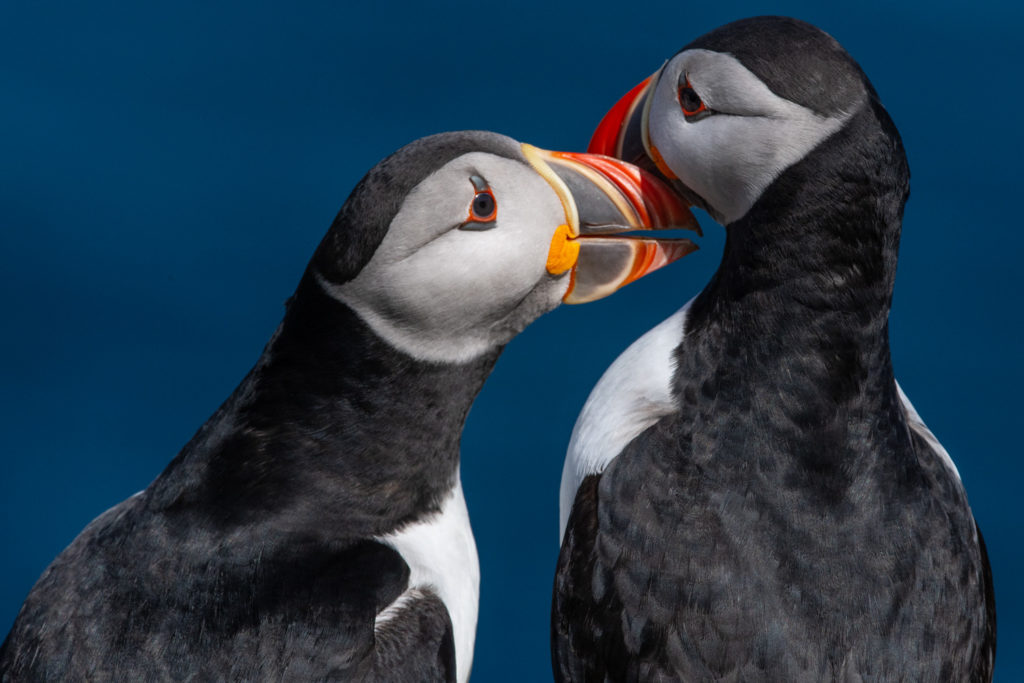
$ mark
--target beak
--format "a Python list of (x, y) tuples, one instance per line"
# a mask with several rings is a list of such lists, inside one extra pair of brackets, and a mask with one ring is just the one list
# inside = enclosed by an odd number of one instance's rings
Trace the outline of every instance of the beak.
[(606, 155), (627, 161), (649, 170), (657, 172), (670, 181), (678, 179), (664, 162), (656, 147), (650, 142), (648, 124), (650, 100), (660, 74), (660, 70), (633, 88), (614, 105), (600, 122), (588, 146), (589, 153)]
[(623, 234), (633, 231), (685, 229), (700, 232), (698, 224), (684, 201), (663, 182), (650, 173), (630, 164), (601, 155), (546, 151), (524, 143), (522, 147), (526, 159), (554, 189), (564, 206), (567, 222), (556, 230), (548, 255), (547, 271), (556, 276), (571, 270), (570, 285), (562, 300), (567, 303), (584, 303), (604, 297), (635, 280), (696, 250), (698, 246), (688, 239), (669, 239)]

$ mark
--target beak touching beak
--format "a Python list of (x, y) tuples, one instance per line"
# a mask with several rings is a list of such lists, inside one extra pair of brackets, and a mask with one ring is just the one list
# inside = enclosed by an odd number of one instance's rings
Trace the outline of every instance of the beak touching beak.
[(624, 234), (633, 231), (684, 229), (700, 232), (700, 228), (685, 202), (657, 177), (633, 165), (602, 155), (547, 151), (525, 144), (521, 147), (528, 162), (552, 186), (562, 202), (567, 222), (559, 227), (553, 238), (546, 263), (549, 274), (560, 275), (571, 270), (570, 285), (562, 300), (567, 303), (584, 303), (604, 297), (635, 280), (696, 250), (698, 246), (688, 239), (670, 239)]
[(614, 105), (601, 121), (594, 133), (588, 147), (588, 153), (601, 154), (624, 160), (652, 171), (656, 170), (665, 178), (671, 181), (676, 179), (676, 175), (666, 165), (657, 149), (650, 141), (648, 125), (649, 111), (651, 97), (660, 75), (660, 71), (653, 74), (633, 88)]

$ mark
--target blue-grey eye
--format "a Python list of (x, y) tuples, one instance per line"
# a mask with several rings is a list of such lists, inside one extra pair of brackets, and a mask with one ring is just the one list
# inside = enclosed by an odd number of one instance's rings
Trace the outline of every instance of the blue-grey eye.
[(469, 177), (476, 193), (470, 205), (467, 218), (459, 227), (465, 230), (487, 230), (495, 227), (495, 222), (497, 211), (497, 203), (492, 190), (486, 180), (478, 175), (473, 175)]
[(490, 190), (490, 188), (482, 192), (478, 192), (473, 199), (471, 210), (471, 218), (476, 221), (483, 222), (493, 221), (496, 215), (497, 205), (494, 197)]

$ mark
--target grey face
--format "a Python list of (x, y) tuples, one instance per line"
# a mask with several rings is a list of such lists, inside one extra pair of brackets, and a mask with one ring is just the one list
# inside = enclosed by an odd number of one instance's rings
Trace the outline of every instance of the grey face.
[[(705, 202), (710, 213), (724, 225), (743, 217), (768, 185), (782, 172), (839, 129), (865, 100), (866, 92), (849, 109), (823, 115), (777, 95), (759, 78), (731, 55), (704, 49), (688, 49), (676, 55), (660, 70), (649, 101), (646, 121), (648, 140), (672, 172)], [(704, 110), (688, 116), (700, 105)], [(687, 85), (692, 92), (680, 93)]]
[[(557, 277), (548, 273), (545, 266), (554, 233), (568, 218), (555, 190), (525, 162), (486, 152), (472, 152), (456, 157), (425, 177), (407, 194), (374, 255), (353, 280), (339, 285), (320, 280), (330, 292), (353, 308), (382, 338), (418, 359), (442, 362), (465, 362), (507, 342), (535, 318), (558, 305), (569, 286), (568, 272)], [(490, 209), (488, 201), (479, 198), (483, 182), (494, 198), (493, 221), (470, 221), (473, 211)]]

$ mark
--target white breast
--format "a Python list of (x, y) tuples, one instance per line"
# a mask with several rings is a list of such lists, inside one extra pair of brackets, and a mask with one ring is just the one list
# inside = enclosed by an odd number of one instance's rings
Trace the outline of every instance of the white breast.
[(675, 367), (674, 351), (682, 342), (685, 332), (685, 321), (692, 299), (683, 308), (638, 339), (612, 363), (590, 394), (575, 424), (562, 474), (560, 497), (560, 540), (564, 533), (578, 488), (585, 476), (602, 472), (629, 442), (661, 418), (678, 409), (671, 390)]
[[(671, 390), (675, 369), (674, 351), (684, 340), (686, 319), (692, 300), (684, 307), (640, 338), (618, 357), (603, 375), (589, 396), (575, 424), (563, 468), (560, 493), (560, 541), (563, 536), (579, 485), (586, 476), (603, 472), (628, 443), (662, 417), (678, 409)], [(908, 426), (923, 437), (959, 481), (960, 475), (950, 455), (924, 423), (897, 381), (896, 387), (907, 417)]]
[(460, 683), (467, 681), (471, 669), (478, 613), (480, 573), (477, 553), (460, 479), (456, 483), (439, 513), (390, 535), (376, 539), (400, 553), (410, 569), (408, 588), (402, 595), (378, 614), (375, 624), (375, 628), (398, 616), (416, 597), (426, 591), (436, 595), (444, 602), (452, 621), (456, 657), (457, 679)]
[(920, 416), (897, 381), (895, 384), (906, 415), (908, 426), (917, 433), (929, 444), (955, 476), (960, 482), (960, 475), (950, 455), (924, 423)]

